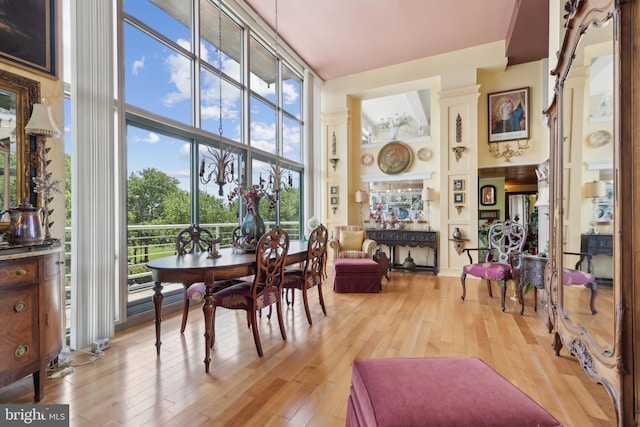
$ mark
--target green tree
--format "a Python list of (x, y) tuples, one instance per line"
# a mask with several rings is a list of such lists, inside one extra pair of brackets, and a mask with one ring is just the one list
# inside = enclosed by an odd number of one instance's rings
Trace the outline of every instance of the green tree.
[[(165, 223), (166, 208), (171, 209), (171, 215), (175, 217), (181, 216), (176, 210), (176, 204), (180, 197), (177, 193), (184, 192), (179, 187), (179, 181), (175, 178), (170, 177), (165, 173), (154, 168), (146, 168), (139, 172), (134, 172), (130, 174), (128, 181), (128, 191), (127, 196), (129, 224), (158, 224)], [(186, 209), (189, 210), (189, 204), (186, 202)]]

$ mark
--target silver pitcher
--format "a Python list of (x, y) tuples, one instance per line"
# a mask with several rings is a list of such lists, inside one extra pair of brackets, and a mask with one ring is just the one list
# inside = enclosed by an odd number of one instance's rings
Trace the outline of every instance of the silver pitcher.
[(11, 244), (39, 244), (43, 242), (45, 238), (43, 233), (44, 213), (43, 208), (37, 208), (30, 204), (26, 197), (19, 207), (7, 209), (10, 216), (10, 229), (7, 240)]

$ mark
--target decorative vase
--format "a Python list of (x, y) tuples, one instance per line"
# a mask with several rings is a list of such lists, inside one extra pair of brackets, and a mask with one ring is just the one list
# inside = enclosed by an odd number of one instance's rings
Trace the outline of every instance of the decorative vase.
[[(253, 200), (253, 207), (248, 208), (247, 212), (242, 222), (240, 231), (241, 237), (241, 245), (246, 249), (255, 248), (260, 238), (264, 235), (266, 231), (264, 222), (260, 215), (259, 206), (261, 198), (256, 196)], [(251, 206), (248, 202), (246, 206)]]
[(399, 127), (390, 127), (389, 130), (389, 138), (390, 140), (394, 140), (398, 138), (399, 132)]
[(415, 270), (416, 266), (416, 265), (411, 255), (409, 250), (408, 255), (405, 259), (403, 264), (403, 268), (406, 270), (411, 271)]
[(452, 234), (452, 238), (456, 240), (460, 240), (462, 237), (462, 235), (460, 229), (457, 227), (455, 227)]

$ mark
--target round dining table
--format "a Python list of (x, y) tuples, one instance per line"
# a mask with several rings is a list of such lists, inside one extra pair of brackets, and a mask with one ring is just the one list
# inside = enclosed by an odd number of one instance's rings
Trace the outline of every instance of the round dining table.
[[(209, 252), (169, 256), (152, 260), (145, 265), (152, 270), (152, 276), (154, 283), (154, 294), (152, 298), (155, 309), (155, 322), (157, 355), (160, 355), (161, 339), (162, 305), (164, 297), (162, 293), (162, 283), (192, 283), (203, 282), (208, 286), (213, 286), (213, 280), (217, 281), (238, 278), (254, 274), (256, 267), (256, 254), (242, 251), (232, 248), (225, 248), (218, 251), (219, 257), (213, 258)], [(307, 256), (307, 241), (290, 241), (289, 248), (285, 263), (288, 265), (303, 262)]]

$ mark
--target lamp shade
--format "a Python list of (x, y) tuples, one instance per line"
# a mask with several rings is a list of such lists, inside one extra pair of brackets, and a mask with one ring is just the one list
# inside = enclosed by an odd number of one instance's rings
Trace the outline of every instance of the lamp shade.
[(433, 201), (435, 197), (435, 190), (431, 188), (427, 187), (428, 188), (424, 188), (422, 194), (422, 201)]
[(593, 198), (604, 197), (606, 194), (606, 187), (604, 181), (594, 181), (585, 183), (584, 190), (584, 198)]
[(53, 120), (50, 107), (44, 105), (44, 104), (37, 103), (33, 105), (33, 109), (31, 117), (25, 128), (25, 132), (30, 135), (44, 135), (56, 138), (62, 134)]
[(355, 194), (355, 200), (357, 203), (361, 203), (368, 202), (368, 194), (367, 192), (362, 190), (358, 190)]

